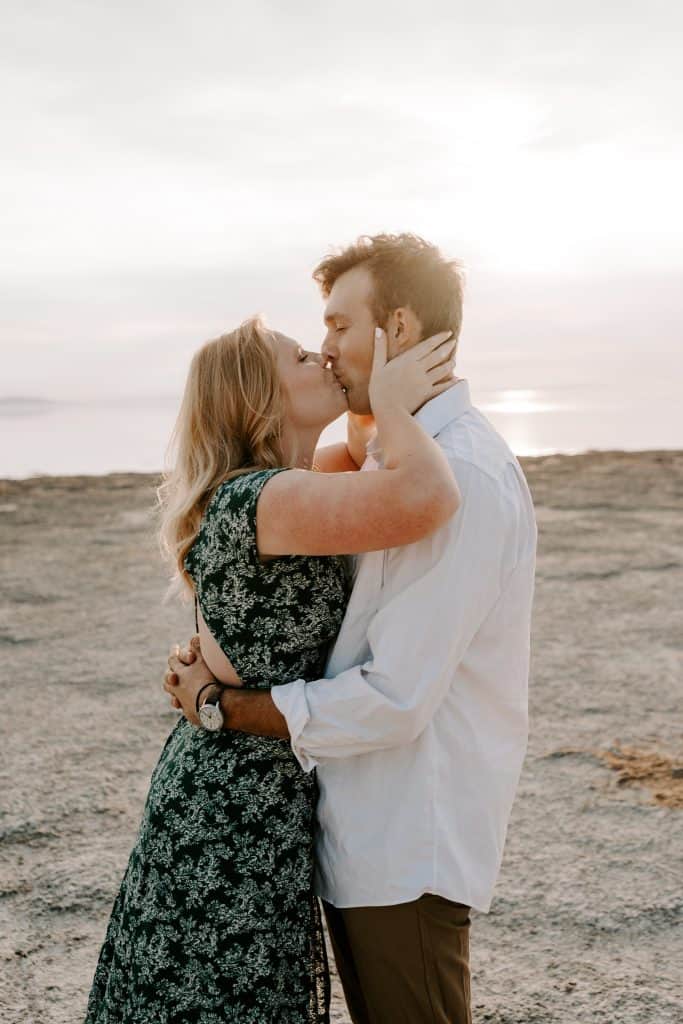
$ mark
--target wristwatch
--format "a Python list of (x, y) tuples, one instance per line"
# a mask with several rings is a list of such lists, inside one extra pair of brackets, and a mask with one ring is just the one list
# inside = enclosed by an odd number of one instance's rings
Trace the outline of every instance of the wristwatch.
[(206, 730), (212, 732), (218, 732), (222, 730), (224, 723), (224, 715), (220, 703), (221, 690), (219, 693), (214, 702), (206, 701), (198, 708), (198, 716), (202, 727)]

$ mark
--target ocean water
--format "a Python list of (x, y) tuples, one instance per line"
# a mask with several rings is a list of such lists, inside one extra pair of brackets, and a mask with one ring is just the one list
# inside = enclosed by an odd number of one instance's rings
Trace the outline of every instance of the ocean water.
[[(0, 478), (23, 478), (36, 475), (99, 474), (121, 471), (155, 472), (160, 470), (179, 404), (177, 396), (86, 401), (49, 401), (40, 399), (14, 398), (0, 399)], [(655, 398), (650, 395), (646, 405), (626, 392), (596, 389), (593, 393), (536, 389), (472, 390), (473, 399), (518, 455), (535, 455), (556, 452), (574, 453), (591, 449), (639, 450), (661, 448), (683, 448), (683, 422), (676, 387), (666, 388)], [(343, 418), (330, 426), (322, 437), (328, 443), (344, 438)]]

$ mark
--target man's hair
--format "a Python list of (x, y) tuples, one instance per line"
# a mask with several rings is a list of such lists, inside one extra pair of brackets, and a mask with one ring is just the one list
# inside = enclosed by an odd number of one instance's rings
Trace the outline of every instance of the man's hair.
[(328, 297), (337, 279), (354, 267), (365, 266), (370, 273), (375, 284), (370, 306), (377, 323), (384, 327), (391, 312), (400, 307), (410, 307), (420, 321), (424, 338), (441, 331), (451, 330), (455, 339), (459, 336), (462, 320), (464, 276), (462, 265), (456, 260), (447, 260), (436, 246), (413, 234), (403, 233), (398, 235), (384, 234), (359, 237), (355, 243), (340, 251), (326, 256), (314, 270), (313, 277), (318, 283), (324, 297)]

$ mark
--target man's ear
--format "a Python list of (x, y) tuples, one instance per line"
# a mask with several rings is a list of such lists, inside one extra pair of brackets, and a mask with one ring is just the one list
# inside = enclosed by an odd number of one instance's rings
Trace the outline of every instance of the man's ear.
[(398, 307), (388, 317), (386, 330), (388, 343), (388, 355), (390, 359), (412, 347), (421, 339), (422, 329), (419, 319), (410, 307)]

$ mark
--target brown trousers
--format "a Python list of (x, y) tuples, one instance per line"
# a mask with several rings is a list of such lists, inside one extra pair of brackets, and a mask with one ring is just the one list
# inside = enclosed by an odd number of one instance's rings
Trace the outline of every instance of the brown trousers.
[(414, 901), (393, 906), (338, 909), (327, 903), (323, 903), (335, 959), (353, 1024), (471, 1024), (469, 949), (470, 916), (468, 907), (432, 894), (427, 894)]

